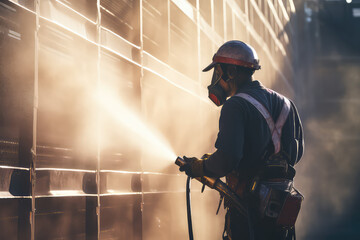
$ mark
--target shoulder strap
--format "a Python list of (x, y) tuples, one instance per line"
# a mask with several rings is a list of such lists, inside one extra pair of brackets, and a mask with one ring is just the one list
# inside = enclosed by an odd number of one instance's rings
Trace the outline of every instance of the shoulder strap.
[(276, 123), (275, 124), (268, 110), (257, 100), (248, 94), (244, 93), (239, 93), (235, 95), (234, 96), (243, 98), (253, 105), (262, 115), (265, 119), (269, 127), (270, 131), (272, 135), (272, 141), (274, 145), (275, 150), (275, 154), (279, 152), (281, 147), (281, 136), (283, 125), (284, 125), (290, 111), (290, 102), (287, 98), (283, 97), (284, 101), (284, 103), (280, 114)]

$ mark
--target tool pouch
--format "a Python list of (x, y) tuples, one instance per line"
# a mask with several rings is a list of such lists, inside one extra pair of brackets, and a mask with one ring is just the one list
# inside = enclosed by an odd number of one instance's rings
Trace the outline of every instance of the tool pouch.
[(302, 194), (296, 189), (293, 186), (291, 192), (287, 194), (286, 198), (281, 210), (277, 219), (277, 224), (286, 227), (292, 227), (294, 226), (301, 207), (301, 204), (304, 198)]
[(303, 197), (293, 186), (293, 182), (290, 180), (283, 179), (280, 181), (265, 181), (260, 183), (258, 187), (259, 210), (260, 218), (268, 218), (274, 221), (278, 225), (285, 227), (290, 227), (294, 226), (300, 209)]

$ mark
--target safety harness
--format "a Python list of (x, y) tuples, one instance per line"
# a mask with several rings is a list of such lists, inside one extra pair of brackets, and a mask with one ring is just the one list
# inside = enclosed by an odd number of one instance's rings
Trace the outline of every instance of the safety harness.
[[(303, 197), (293, 186), (292, 177), (289, 179), (281, 179), (281, 178), (287, 174), (289, 167), (294, 170), (288, 163), (288, 158), (285, 152), (281, 150), (281, 139), (282, 129), (290, 112), (291, 104), (287, 98), (283, 96), (283, 106), (279, 116), (275, 123), (269, 112), (260, 102), (248, 94), (244, 93), (239, 93), (233, 96), (243, 98), (255, 107), (265, 119), (270, 129), (274, 151), (270, 156), (265, 156), (264, 165), (251, 182), (240, 181), (238, 174), (234, 173), (229, 174), (226, 178), (228, 184), (239, 196), (243, 197), (245, 193), (250, 193), (256, 196), (259, 202), (258, 216), (265, 217), (273, 219), (276, 224), (292, 230), (288, 232), (295, 232), (294, 227)], [(224, 239), (231, 239), (231, 234), (229, 226), (229, 219), (226, 217), (225, 229), (228, 236), (224, 235)], [(251, 219), (249, 218), (250, 236), (253, 240), (254, 236)], [(272, 179), (263, 176), (281, 176), (280, 179)], [(274, 174), (266, 174), (271, 171)]]
[(240, 97), (246, 100), (254, 106), (262, 115), (265, 119), (269, 127), (270, 131), (272, 135), (272, 141), (274, 145), (275, 150), (274, 153), (275, 154), (279, 152), (281, 148), (281, 137), (282, 129), (289, 114), (291, 105), (289, 100), (285, 97), (283, 98), (284, 102), (281, 112), (278, 118), (276, 123), (275, 124), (270, 114), (266, 108), (257, 100), (248, 94), (244, 93), (239, 93), (234, 96), (239, 97)]
[[(281, 137), (282, 129), (289, 114), (291, 107), (290, 101), (287, 98), (283, 97), (284, 103), (282, 109), (276, 123), (275, 124), (268, 110), (257, 100), (253, 97), (248, 94), (244, 93), (239, 93), (233, 96), (243, 98), (251, 104), (259, 111), (266, 121), (269, 127), (272, 138), (272, 142), (274, 146), (274, 152), (271, 156), (267, 156), (264, 153), (265, 162), (265, 166), (270, 167), (284, 169), (283, 171), (287, 171), (288, 167), (287, 161), (284, 157), (278, 158), (284, 154), (279, 154), (281, 150)], [(236, 171), (226, 176), (228, 185), (235, 191), (238, 195), (243, 196), (245, 192), (248, 183), (239, 180)], [(263, 168), (255, 175), (262, 175), (264, 171), (264, 166)], [(252, 185), (250, 190), (255, 190), (256, 185)]]

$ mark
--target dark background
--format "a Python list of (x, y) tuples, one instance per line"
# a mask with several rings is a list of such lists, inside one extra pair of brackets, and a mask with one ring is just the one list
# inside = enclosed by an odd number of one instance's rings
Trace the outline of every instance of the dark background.
[(360, 18), (352, 13), (360, 10), (360, 1), (354, 0), (350, 3), (343, 1), (304, 1), (298, 16), (300, 21), (298, 34), (299, 60), (299, 66), (296, 81), (296, 90), (297, 100), (303, 119), (306, 141), (305, 155), (302, 161), (298, 166), (298, 174), (297, 179), (300, 184), (305, 195), (305, 199), (299, 232), (300, 239), (357, 239), (360, 234), (360, 214), (358, 204), (360, 197), (359, 184), (360, 122)]

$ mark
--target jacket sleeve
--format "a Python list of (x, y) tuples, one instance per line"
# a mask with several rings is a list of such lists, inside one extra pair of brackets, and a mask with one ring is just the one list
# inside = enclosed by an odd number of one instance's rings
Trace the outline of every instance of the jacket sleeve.
[(294, 110), (295, 116), (294, 123), (295, 139), (297, 140), (298, 144), (298, 151), (296, 160), (295, 164), (300, 161), (301, 157), (303, 156), (304, 148), (304, 144), (303, 129), (300, 117), (297, 109), (295, 105), (292, 102), (292, 106)]
[(238, 166), (241, 158), (243, 157), (244, 129), (244, 111), (239, 110), (239, 105), (234, 103), (230, 100), (226, 101), (221, 111), (219, 123), (219, 130), (215, 146), (218, 150), (212, 154), (204, 163), (205, 172), (209, 174), (209, 176), (216, 177), (221, 177), (226, 175)]
[(217, 178), (225, 176), (232, 171), (234, 163), (236, 162), (236, 159), (235, 159), (221, 150), (216, 150), (204, 163), (204, 172), (206, 176), (213, 177)]

